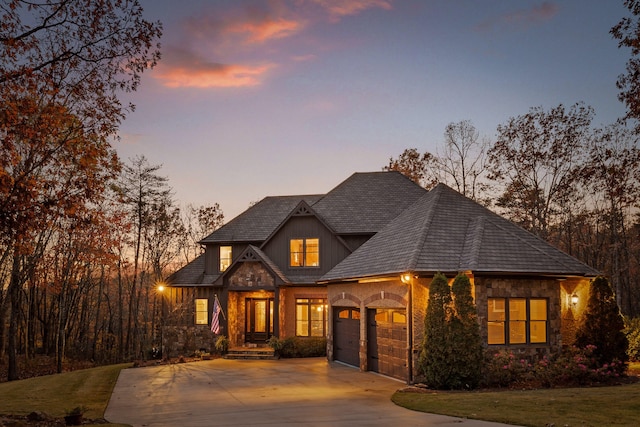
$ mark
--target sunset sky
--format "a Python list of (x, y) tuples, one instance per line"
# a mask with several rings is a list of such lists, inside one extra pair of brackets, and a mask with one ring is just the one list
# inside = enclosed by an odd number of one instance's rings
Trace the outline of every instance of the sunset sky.
[(630, 52), (618, 48), (608, 31), (627, 13), (620, 0), (514, 1), (498, 0), (305, 0), (247, 1), (141, 0), (147, 19), (163, 21), (162, 60), (156, 68), (145, 73), (139, 90), (125, 98), (138, 106), (122, 125), (116, 148), (123, 160), (144, 154), (152, 164), (162, 164), (161, 174), (168, 177), (178, 204), (220, 204), (227, 221), (267, 195), (325, 193), (354, 172), (377, 171), (407, 148), (433, 152), (442, 144), (446, 124), (470, 119), (483, 137), (494, 139), (497, 126), (537, 105), (548, 108), (583, 101), (596, 109), (595, 125), (608, 124), (624, 114), (624, 105), (617, 100), (616, 76), (623, 72)]

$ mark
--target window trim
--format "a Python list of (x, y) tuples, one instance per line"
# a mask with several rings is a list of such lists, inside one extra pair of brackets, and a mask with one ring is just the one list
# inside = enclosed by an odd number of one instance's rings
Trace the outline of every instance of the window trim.
[[(230, 266), (232, 262), (233, 256), (233, 249), (232, 245), (222, 245), (219, 247), (218, 256), (218, 271), (221, 273), (227, 270)], [(222, 257), (223, 248), (228, 248), (228, 257)], [(225, 260), (229, 262), (225, 265), (223, 265), (223, 260)]]
[[(208, 315), (208, 298), (195, 298), (194, 315), (194, 321), (195, 325), (208, 325), (209, 316)], [(200, 321), (202, 314), (204, 317), (204, 322)], [(202, 307), (199, 302), (203, 305), (203, 309), (199, 310), (199, 307)]]
[[(327, 337), (328, 319), (328, 304), (326, 298), (314, 298), (296, 297), (295, 302), (296, 309), (295, 310), (295, 337)], [(323, 307), (322, 322), (322, 335), (312, 335), (313, 329), (312, 311), (320, 305)], [(299, 323), (304, 321), (306, 321), (306, 335), (299, 335)], [(299, 319), (299, 306), (306, 310), (306, 320), (305, 320)]]
[[(549, 299), (544, 297), (488, 297), (487, 302), (487, 344), (490, 346), (526, 346), (549, 345)], [(510, 301), (522, 301), (525, 300), (525, 319), (517, 319), (511, 320), (510, 315)], [(545, 319), (532, 319), (531, 310), (531, 301), (544, 301), (545, 305)], [(502, 324), (502, 343), (490, 343), (489, 329), (491, 324)], [(503, 320), (490, 320), (490, 307), (493, 302), (495, 306), (496, 299), (504, 301), (504, 310), (494, 310), (494, 312), (504, 313)], [(524, 323), (524, 342), (512, 342), (511, 335), (512, 327), (519, 323)], [(534, 324), (539, 325), (544, 322), (545, 341), (532, 341), (532, 328)]]
[[(320, 268), (320, 237), (312, 237), (302, 238), (298, 237), (296, 238), (289, 238), (289, 268)], [(313, 240), (317, 241), (317, 252), (308, 252), (307, 245), (309, 240)], [(292, 243), (295, 241), (302, 241), (302, 252), (292, 252)], [(311, 253), (317, 253), (317, 265), (308, 265), (308, 255)], [(294, 265), (292, 262), (294, 253), (299, 253), (301, 256), (301, 261), (300, 265)]]

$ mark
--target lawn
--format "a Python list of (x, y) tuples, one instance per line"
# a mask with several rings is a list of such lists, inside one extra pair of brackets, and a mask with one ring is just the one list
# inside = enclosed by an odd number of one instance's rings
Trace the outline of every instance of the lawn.
[(571, 427), (580, 426), (637, 426), (640, 419), (640, 382), (616, 386), (581, 388), (565, 388), (511, 391), (486, 391), (464, 392), (429, 391), (419, 393), (411, 392), (397, 392), (392, 397), (393, 402), (401, 406), (418, 411), (448, 415), (457, 417), (492, 421), (523, 426), (542, 427), (554, 425)]
[[(0, 412), (4, 414), (21, 415), (26, 415), (34, 411), (41, 411), (51, 416), (60, 418), (66, 415), (66, 411), (78, 406), (86, 407), (85, 417), (91, 419), (102, 419), (120, 371), (124, 368), (130, 367), (132, 364), (120, 364), (80, 370), (60, 374), (37, 377), (16, 381), (0, 383), (0, 402), (2, 402)], [(100, 424), (102, 427), (116, 424)]]

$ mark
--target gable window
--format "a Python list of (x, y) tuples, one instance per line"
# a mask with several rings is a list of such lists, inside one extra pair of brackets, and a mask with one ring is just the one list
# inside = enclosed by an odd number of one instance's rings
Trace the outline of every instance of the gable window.
[(224, 272), (230, 265), (232, 260), (232, 246), (221, 246), (220, 248), (219, 259), (219, 270), (220, 272)]
[(326, 335), (327, 321), (327, 304), (326, 299), (298, 298), (296, 301), (296, 336), (307, 337), (322, 337)]
[(307, 238), (305, 239), (290, 239), (290, 267), (319, 267), (319, 238)]
[(208, 325), (208, 299), (195, 299), (195, 325)]
[(511, 345), (524, 344), (547, 343), (548, 318), (547, 300), (539, 298), (488, 298), (488, 344), (507, 344)]

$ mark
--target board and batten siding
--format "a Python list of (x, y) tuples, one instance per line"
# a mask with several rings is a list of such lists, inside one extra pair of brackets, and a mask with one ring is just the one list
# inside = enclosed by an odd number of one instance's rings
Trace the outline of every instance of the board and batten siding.
[[(264, 247), (262, 251), (281, 268), (285, 275), (307, 275), (317, 277), (324, 274), (350, 254), (349, 250), (323, 223), (313, 216), (297, 216), (291, 218)], [(320, 254), (320, 267), (291, 268), (289, 265), (290, 239), (319, 238)]]
[[(249, 243), (227, 243), (217, 243), (215, 244), (209, 244), (206, 246), (205, 257), (205, 274), (210, 275), (214, 275), (220, 273), (219, 268), (220, 246), (232, 246), (232, 261), (235, 261), (240, 254), (248, 247)], [(259, 246), (258, 242), (253, 245)]]

